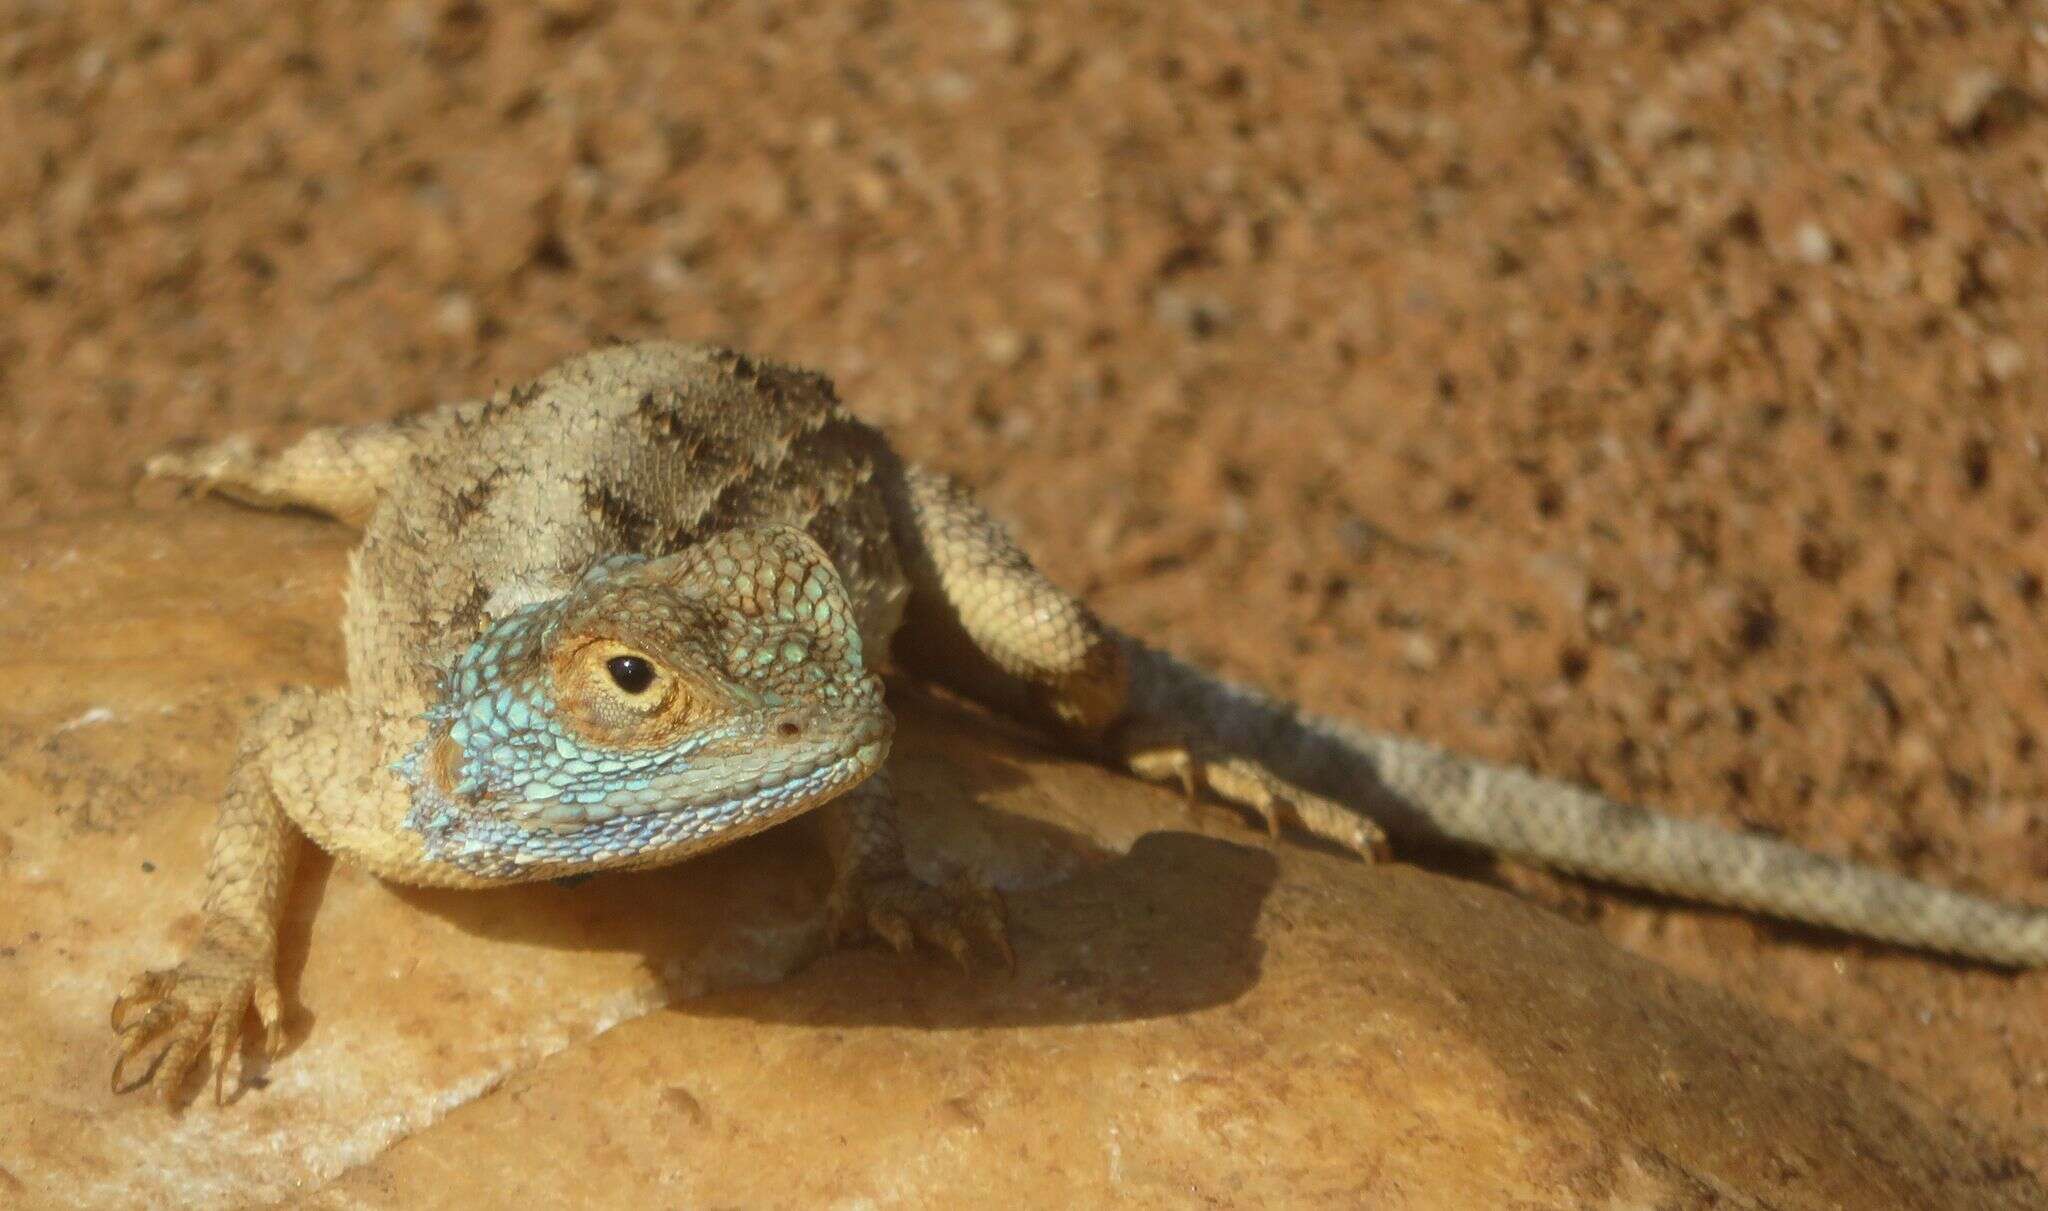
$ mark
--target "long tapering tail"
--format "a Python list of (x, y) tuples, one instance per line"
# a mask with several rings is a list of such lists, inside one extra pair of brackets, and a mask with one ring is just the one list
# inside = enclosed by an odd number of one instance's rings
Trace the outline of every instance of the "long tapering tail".
[(2048, 966), (2048, 910), (1968, 895), (1776, 841), (1617, 803), (1594, 792), (1527, 772), (1463, 757), (1418, 740), (1369, 732), (1344, 721), (1315, 716), (1216, 677), (1161, 652), (1130, 641), (1133, 715), (1175, 719), (1197, 729), (1199, 743), (1256, 760), (1281, 779), (1368, 815), (1397, 840), (1448, 841), (1596, 878), (1919, 948), (2011, 966)]

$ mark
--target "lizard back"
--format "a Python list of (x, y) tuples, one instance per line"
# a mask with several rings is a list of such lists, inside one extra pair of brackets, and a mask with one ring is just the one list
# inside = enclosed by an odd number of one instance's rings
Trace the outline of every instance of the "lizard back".
[(615, 553), (667, 554), (731, 527), (780, 521), (804, 527), (830, 554), (852, 598), (870, 663), (880, 662), (902, 618), (907, 589), (878, 480), (892, 460), (882, 436), (843, 409), (829, 381), (820, 375), (722, 349), (676, 344), (634, 344), (596, 350), (490, 398), (424, 413), (409, 423), (412, 467), (397, 478), (371, 517), (351, 569), (345, 627), (351, 689), (357, 699), (410, 714), (448, 662), (471, 642), (490, 618), (563, 593), (590, 563)]

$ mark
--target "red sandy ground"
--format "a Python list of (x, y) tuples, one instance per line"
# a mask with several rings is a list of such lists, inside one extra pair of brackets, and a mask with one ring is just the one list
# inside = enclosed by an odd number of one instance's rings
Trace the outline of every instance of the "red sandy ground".
[[(980, 3), (127, 4), (12, 2), (0, 17), (0, 521), (16, 524), (120, 503), (144, 454), (174, 438), (379, 416), (500, 386), (609, 335), (723, 340), (820, 366), (909, 450), (978, 482), (1049, 569), (1128, 627), (1312, 705), (1681, 811), (2007, 896), (2048, 903), (2045, 412), (2048, 355), (2048, 8), (2038, 3)], [(1633, 948), (1840, 1041), (2048, 1172), (2048, 976), (2009, 976), (1511, 871), (1503, 876)]]

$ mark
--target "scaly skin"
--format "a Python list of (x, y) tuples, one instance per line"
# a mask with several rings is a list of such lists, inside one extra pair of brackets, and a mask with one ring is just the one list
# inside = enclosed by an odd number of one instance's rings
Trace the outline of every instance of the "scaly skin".
[(877, 435), (845, 414), (822, 378), (716, 351), (656, 345), (618, 347), (573, 360), (499, 396), (384, 425), (317, 432), (272, 459), (239, 442), (153, 462), (150, 470), (257, 504), (314, 506), (366, 525), (346, 594), (347, 689), (291, 691), (248, 726), (212, 847), (203, 939), (182, 965), (136, 977), (112, 1013), (123, 1044), (114, 1080), (154, 1056), (153, 1087), (171, 1101), (204, 1049), (213, 1059), (218, 1097), (250, 1008), (278, 1038), (274, 939), (299, 835), (393, 882), (471, 888), (673, 862), (830, 803), (826, 832), (837, 872), (829, 909), (835, 938), (872, 932), (901, 947), (923, 940), (967, 962), (978, 943), (1007, 955), (999, 902), (984, 888), (926, 888), (907, 873), (883, 768), (892, 726), (874, 670), (897, 629), (908, 592), (883, 497), (902, 472)]
[(828, 905), (834, 938), (873, 933), (902, 949), (922, 940), (967, 962), (979, 942), (1007, 953), (999, 902), (984, 888), (919, 884), (905, 866), (885, 762), (891, 722), (874, 673), (896, 648), (910, 669), (1038, 724), (1082, 752), (1150, 779), (1179, 783), (1376, 858), (1390, 832), (1458, 841), (1585, 873), (2004, 964), (2048, 964), (2048, 911), (1979, 900), (1765, 841), (1627, 808), (1572, 787), (1314, 718), (1203, 673), (1108, 628), (1083, 604), (1049, 583), (963, 488), (901, 461), (812, 374), (718, 350), (645, 343), (587, 353), (498, 396), (383, 424), (317, 431), (273, 457), (240, 440), (152, 461), (149, 472), (260, 505), (313, 507), (365, 528), (347, 590), (348, 688), (290, 691), (250, 723), (220, 808), (200, 942), (180, 966), (139, 975), (116, 1002), (117, 1087), (131, 1062), (155, 1055), (154, 1089), (172, 1100), (204, 1050), (220, 1094), (251, 1008), (274, 1046), (280, 1028), (274, 938), (300, 835), (391, 881), (469, 888), (673, 861), (818, 809), (836, 874)]
[(426, 732), (394, 769), (411, 790), (404, 827), (421, 839), (425, 857), (485, 880), (543, 877), (669, 862), (767, 827), (848, 790), (879, 769), (891, 729), (880, 682), (867, 670), (846, 595), (822, 550), (799, 529), (770, 526), (728, 531), (662, 560), (624, 554), (591, 567), (567, 596), (520, 609), (491, 624), (454, 663), (424, 716)]

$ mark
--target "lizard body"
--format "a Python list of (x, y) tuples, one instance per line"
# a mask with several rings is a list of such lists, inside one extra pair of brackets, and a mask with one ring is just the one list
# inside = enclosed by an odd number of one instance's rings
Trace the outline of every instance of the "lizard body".
[(301, 835), (388, 880), (468, 888), (672, 862), (808, 812), (821, 820), (836, 876), (828, 906), (834, 935), (873, 931), (901, 949), (923, 940), (966, 961), (978, 942), (1007, 951), (999, 902), (984, 888), (923, 885), (904, 864), (886, 766), (891, 723), (876, 671), (889, 661), (1040, 725), (1080, 751), (1148, 778), (1202, 787), (1263, 817), (1376, 857), (1386, 834), (1444, 838), (1600, 877), (2007, 964), (2048, 964), (2048, 910), (1994, 903), (1796, 849), (1616, 804), (1584, 790), (1315, 717), (1202, 672), (1114, 631), (1042, 576), (962, 487), (898, 459), (881, 435), (846, 412), (823, 377), (723, 350), (651, 342), (589, 352), (499, 395), (381, 424), (317, 431), (269, 458), (239, 440), (152, 461), (149, 471), (261, 505), (311, 507), (363, 527), (346, 602), (347, 687), (289, 691), (250, 722), (227, 784), (210, 859), (202, 937), (180, 966), (138, 975), (114, 1005), (123, 1067), (153, 1054), (153, 1086), (168, 1100), (206, 1050), (219, 1094), (251, 1008), (274, 1048), (282, 1015), (275, 980), (277, 920)]

